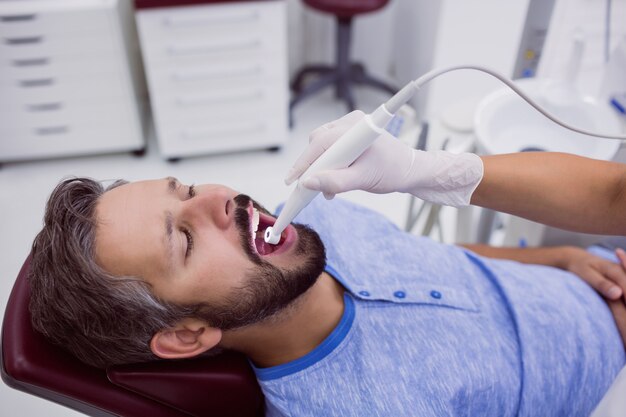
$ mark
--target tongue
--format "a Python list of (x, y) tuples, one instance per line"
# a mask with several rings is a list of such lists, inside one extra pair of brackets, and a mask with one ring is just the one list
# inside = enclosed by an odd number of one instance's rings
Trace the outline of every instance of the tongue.
[(277, 247), (266, 242), (265, 242), (263, 237), (259, 237), (255, 239), (255, 245), (259, 254), (262, 255), (266, 255), (273, 252), (276, 248)]

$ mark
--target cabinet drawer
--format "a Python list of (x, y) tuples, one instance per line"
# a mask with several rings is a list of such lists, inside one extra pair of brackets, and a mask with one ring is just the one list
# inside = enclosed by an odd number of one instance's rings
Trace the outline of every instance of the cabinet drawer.
[(147, 68), (147, 72), (150, 88), (158, 94), (158, 90), (183, 89), (193, 88), (198, 89), (206, 89), (219, 87), (223, 84), (237, 85), (237, 83), (244, 82), (248, 85), (252, 83), (261, 83), (273, 78), (282, 77), (286, 73), (286, 69), (279, 61), (267, 59), (262, 60), (242, 59), (237, 61), (225, 62), (217, 62), (212, 65), (200, 65), (189, 68), (177, 68), (173, 67), (165, 68)]
[(52, 77), (39, 79), (7, 80), (0, 79), (0, 107), (8, 106), (12, 103), (37, 104), (36, 103), (95, 100), (101, 100), (113, 97), (127, 97), (130, 93), (129, 86), (126, 79), (120, 74), (109, 74), (105, 77), (80, 75)]
[(164, 63), (175, 63), (194, 58), (215, 61), (253, 55), (257, 56), (284, 53), (284, 45), (273, 36), (266, 34), (261, 36), (247, 33), (239, 33), (229, 37), (219, 36), (200, 36), (188, 39), (172, 39), (155, 42), (142, 42), (142, 51), (144, 58), (149, 65), (160, 65)]
[(260, 31), (277, 25), (278, 21), (282, 24), (285, 17), (285, 4), (281, 1), (273, 2), (246, 2), (226, 4), (226, 3), (195, 6), (188, 6), (177, 8), (167, 8), (143, 10), (138, 10), (137, 19), (142, 32), (148, 35), (158, 37), (163, 36), (168, 37), (201, 30), (230, 31), (246, 29), (252, 31)]
[(210, 109), (195, 109), (184, 112), (180, 111), (171, 111), (171, 109), (155, 106), (152, 107), (158, 123), (186, 126), (189, 125), (206, 124), (211, 125), (215, 123), (219, 123), (225, 120), (235, 119), (255, 117), (272, 118), (276, 113), (286, 111), (286, 106), (277, 108), (266, 102), (249, 102), (249, 103), (236, 106), (234, 105), (228, 105), (216, 106)]
[(116, 124), (116, 120), (126, 118), (125, 115), (134, 111), (128, 101), (103, 101), (87, 103), (64, 101), (34, 104), (19, 108), (15, 108), (2, 113), (6, 130), (19, 129), (22, 125), (34, 129), (45, 129), (53, 126), (57, 127), (68, 126), (75, 124), (112, 122)]
[(182, 126), (173, 125), (157, 126), (157, 132), (159, 139), (159, 146), (163, 155), (169, 157), (196, 155), (200, 153), (212, 153), (248, 149), (256, 149), (282, 145), (286, 141), (287, 133), (286, 113), (273, 119), (251, 118), (236, 118), (210, 124)]
[(5, 62), (20, 59), (30, 59), (52, 57), (79, 57), (83, 59), (100, 56), (104, 54), (108, 55), (121, 53), (120, 47), (114, 43), (114, 39), (105, 34), (99, 34), (69, 38), (60, 38), (52, 36), (35, 36), (27, 39), (15, 40), (3, 39), (0, 43), (0, 56)]
[(77, 36), (83, 36), (88, 34), (105, 33), (111, 30), (111, 10), (104, 8), (93, 9), (71, 10), (59, 8), (55, 11), (46, 9), (46, 3), (38, 2), (38, 10), (24, 8), (21, 12), (17, 10), (12, 11), (4, 10), (0, 2), (0, 39), (36, 36), (60, 35)]
[(130, 115), (124, 115), (113, 120), (96, 123), (85, 122), (72, 124), (67, 126), (56, 125), (45, 128), (36, 129), (23, 126), (19, 128), (9, 130), (0, 126), (0, 160), (4, 161), (96, 153), (138, 149), (144, 146), (139, 126)]
[(226, 117), (231, 114), (239, 114), (243, 111), (263, 113), (269, 113), (285, 110), (288, 101), (287, 88), (275, 80), (265, 83), (261, 83), (243, 88), (239, 86), (228, 88), (219, 87), (208, 89), (192, 91), (172, 91), (167, 94), (159, 95), (152, 100), (152, 107), (157, 119), (164, 122), (185, 123), (190, 121)]
[(180, 73), (185, 73), (191, 71), (196, 72), (199, 70), (205, 71), (210, 70), (215, 71), (220, 68), (224, 68), (226, 71), (234, 66), (247, 66), (253, 64), (261, 64), (265, 67), (274, 68), (274, 72), (286, 70), (286, 56), (279, 51), (267, 52), (259, 50), (250, 51), (245, 53), (234, 51), (226, 51), (214, 54), (213, 56), (181, 56), (177, 58), (166, 59), (158, 61), (145, 61), (146, 71), (151, 71), (159, 75), (165, 72), (173, 74)]
[(287, 102), (283, 106), (269, 105), (264, 107), (250, 106), (239, 107), (237, 111), (195, 112), (185, 120), (165, 121), (159, 118), (157, 124), (160, 130), (166, 132), (171, 136), (173, 132), (177, 132), (175, 136), (184, 141), (188, 140), (218, 138), (223, 135), (246, 132), (264, 127), (268, 128), (276, 124), (281, 125), (286, 121), (287, 111)]
[(114, 73), (126, 70), (123, 63), (119, 56), (109, 55), (95, 57), (92, 59), (76, 59), (46, 58), (23, 60), (11, 60), (6, 67), (0, 69), (0, 77), (6, 80), (36, 79), (41, 78), (65, 76), (78, 76), (76, 75), (89, 76)]
[(270, 2), (262, 4), (256, 3), (221, 4), (173, 9), (161, 9), (138, 12), (138, 21), (143, 53), (147, 61), (158, 62), (188, 56), (211, 56), (227, 52), (234, 53), (249, 53), (257, 51), (269, 52), (280, 51), (284, 53), (285, 27), (284, 3), (280, 2)]

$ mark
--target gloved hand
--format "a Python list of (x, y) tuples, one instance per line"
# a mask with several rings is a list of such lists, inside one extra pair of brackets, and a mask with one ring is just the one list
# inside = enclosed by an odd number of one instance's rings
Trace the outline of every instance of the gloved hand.
[[(303, 180), (302, 185), (307, 188), (323, 192), (326, 198), (333, 198), (336, 193), (358, 189), (375, 193), (406, 192), (430, 202), (458, 207), (469, 204), (472, 193), (481, 181), (483, 174), (483, 162), (477, 155), (468, 153), (458, 154), (442, 151), (420, 151), (411, 148), (385, 131), (376, 141), (347, 168), (319, 172)], [(335, 121), (322, 126), (311, 133), (309, 146), (297, 160), (285, 179), (287, 186), (301, 176), (307, 168), (350, 128), (365, 115), (360, 111), (354, 111)]]

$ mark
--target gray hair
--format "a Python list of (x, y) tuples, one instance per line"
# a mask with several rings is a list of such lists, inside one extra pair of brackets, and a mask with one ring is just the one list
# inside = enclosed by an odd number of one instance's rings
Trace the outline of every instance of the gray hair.
[(52, 341), (68, 350), (83, 362), (101, 368), (116, 364), (142, 362), (157, 359), (148, 346), (155, 332), (171, 327), (183, 318), (196, 316), (201, 306), (181, 306), (161, 301), (151, 293), (149, 285), (137, 277), (115, 277), (98, 266), (95, 260), (95, 231), (97, 223), (95, 209), (99, 198), (104, 192), (127, 182), (117, 181), (105, 189), (99, 182), (88, 178), (70, 178), (59, 183), (49, 198), (45, 212), (43, 228), (33, 242), (31, 267), (28, 279), (31, 289), (30, 309), (33, 327)]

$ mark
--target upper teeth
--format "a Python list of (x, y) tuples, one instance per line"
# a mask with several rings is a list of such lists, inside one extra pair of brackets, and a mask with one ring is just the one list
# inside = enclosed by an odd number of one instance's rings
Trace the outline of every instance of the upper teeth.
[(254, 238), (258, 229), (260, 218), (259, 213), (257, 209), (253, 208), (251, 224), (253, 238)]

